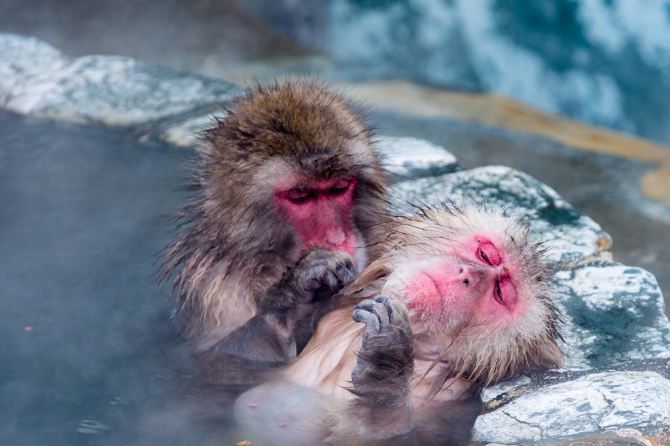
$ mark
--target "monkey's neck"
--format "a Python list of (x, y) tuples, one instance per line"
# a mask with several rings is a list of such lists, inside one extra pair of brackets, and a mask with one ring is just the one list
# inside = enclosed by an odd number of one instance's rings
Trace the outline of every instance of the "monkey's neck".
[(467, 395), (471, 394), (472, 388), (470, 383), (460, 378), (449, 378), (445, 380), (445, 376), (449, 374), (449, 369), (446, 363), (442, 362), (436, 362), (431, 359), (422, 359), (415, 356), (414, 363), (414, 370), (411, 382), (412, 398), (414, 407), (421, 407), (427, 404), (458, 400), (463, 398)]

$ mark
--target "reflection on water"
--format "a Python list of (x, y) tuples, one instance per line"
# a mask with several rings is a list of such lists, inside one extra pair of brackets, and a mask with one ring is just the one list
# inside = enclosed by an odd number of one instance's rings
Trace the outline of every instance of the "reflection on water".
[[(117, 131), (42, 122), (0, 111), (0, 251), (3, 255), (0, 281), (3, 285), (3, 307), (0, 315), (0, 435), (3, 444), (20, 445), (51, 444), (217, 444), (233, 444), (244, 438), (233, 430), (232, 403), (245, 388), (208, 385), (199, 380), (188, 351), (170, 319), (169, 303), (155, 281), (155, 256), (171, 235), (164, 215), (176, 209), (185, 197), (176, 190), (184, 176), (185, 152), (154, 144), (141, 144)], [(469, 425), (457, 417), (461, 432), (469, 432)]]

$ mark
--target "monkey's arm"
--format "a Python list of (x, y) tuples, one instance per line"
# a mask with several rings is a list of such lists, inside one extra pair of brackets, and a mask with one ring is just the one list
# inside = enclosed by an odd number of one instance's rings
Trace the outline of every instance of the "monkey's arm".
[(413, 444), (415, 439), (410, 388), (409, 381), (413, 371), (414, 362), (412, 336), (408, 312), (403, 303), (395, 299), (381, 296), (374, 300), (364, 300), (356, 306), (352, 315), (355, 321), (366, 323), (361, 349), (358, 353), (357, 364), (352, 372), (351, 379), (353, 386), (351, 391), (355, 396), (352, 406), (351, 419), (357, 430), (354, 435), (365, 438), (365, 444)]
[(258, 312), (245, 323), (218, 342), (201, 356), (212, 360), (218, 357), (232, 356), (234, 358), (263, 363), (265, 368), (282, 364), (294, 358), (297, 352), (311, 336), (316, 317), (322, 314), (317, 308), (325, 305), (330, 297), (354, 278), (355, 270), (350, 255), (340, 251), (333, 251), (317, 248), (308, 252), (294, 268), (286, 273), (282, 278), (257, 300)]

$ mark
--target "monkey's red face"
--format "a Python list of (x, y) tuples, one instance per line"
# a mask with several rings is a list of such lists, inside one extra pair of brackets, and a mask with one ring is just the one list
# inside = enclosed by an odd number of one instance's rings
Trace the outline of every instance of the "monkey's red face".
[(427, 259), (414, 266), (406, 281), (404, 288), (406, 301), (410, 307), (420, 313), (429, 312), (433, 315), (440, 314), (444, 317), (455, 316), (474, 312), (491, 322), (504, 319), (513, 315), (523, 309), (523, 301), (518, 299), (516, 276), (521, 273), (518, 268), (492, 240), (482, 235), (472, 236), (455, 246), (451, 255)]
[(359, 236), (353, 225), (352, 212), (356, 182), (354, 178), (341, 178), (337, 179), (302, 181), (281, 181), (275, 191), (275, 197), (280, 211), (284, 213), (293, 227), (300, 240), (300, 250), (303, 251), (312, 247), (319, 247), (336, 250), (340, 250), (354, 256), (360, 245)]
[(466, 211), (452, 212), (427, 211), (423, 217), (398, 226), (395, 231), (403, 237), (389, 255), (389, 273), (381, 293), (402, 299), (410, 309), (416, 351), (426, 359), (444, 361), (456, 369), (470, 373), (486, 373), (488, 377), (502, 376), (519, 365), (538, 358), (549, 358), (549, 363), (560, 363), (560, 353), (553, 340), (556, 336), (556, 311), (551, 301), (541, 258), (536, 248), (527, 243), (527, 229), (512, 219), (494, 211), (473, 208)]

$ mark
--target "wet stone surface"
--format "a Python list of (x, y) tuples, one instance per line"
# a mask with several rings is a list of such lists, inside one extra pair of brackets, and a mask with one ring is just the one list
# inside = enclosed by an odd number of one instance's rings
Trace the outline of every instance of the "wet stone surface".
[(595, 373), (574, 380), (545, 387), (521, 396), (496, 410), (478, 417), (474, 429), (474, 440), (484, 442), (495, 442), (501, 444), (512, 444), (530, 441), (538, 441), (606, 430), (633, 428), (651, 434), (666, 430), (670, 424), (670, 380), (655, 372), (620, 371), (616, 372)]
[[(33, 39), (2, 34), (2, 38), (13, 51), (0, 53), (0, 71), (4, 80), (0, 81), (0, 105), (15, 112), (76, 122), (95, 122), (115, 126), (125, 126), (142, 124), (229, 100), (238, 87), (224, 81), (177, 72), (161, 67), (140, 63), (131, 58), (119, 56), (87, 56), (69, 61), (59, 56), (58, 52), (45, 44), (39, 44)], [(35, 65), (33, 60), (44, 61)]]
[(609, 262), (592, 262), (557, 272), (554, 277), (555, 300), (563, 315), (564, 322), (561, 332), (565, 342), (560, 346), (566, 355), (565, 367), (569, 369), (584, 369), (604, 367), (622, 362), (650, 358), (670, 358), (670, 322), (664, 313), (663, 297), (654, 276), (642, 269)]
[(609, 258), (610, 254), (604, 251), (611, 246), (611, 238), (590, 218), (580, 214), (551, 188), (528, 175), (508, 167), (500, 166), (488, 166), (436, 177), (402, 182), (394, 187), (394, 206), (400, 211), (412, 211), (405, 203), (424, 204), (435, 204), (449, 200), (458, 206), (470, 203), (478, 203), (502, 209), (507, 214), (522, 218), (529, 218), (531, 223), (529, 238), (532, 242), (543, 242), (548, 249), (547, 258), (553, 262), (572, 262), (594, 256)]

